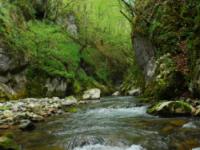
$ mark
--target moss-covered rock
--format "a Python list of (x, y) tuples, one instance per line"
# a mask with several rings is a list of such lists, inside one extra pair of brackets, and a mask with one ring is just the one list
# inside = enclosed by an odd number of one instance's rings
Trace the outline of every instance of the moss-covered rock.
[(3, 150), (19, 150), (20, 148), (14, 141), (13, 139), (5, 136), (1, 137), (0, 138), (0, 149)]
[(176, 115), (174, 116), (185, 115), (192, 115), (194, 112), (194, 107), (189, 104), (185, 102), (181, 101), (167, 101), (165, 102), (160, 102), (156, 104), (149, 108), (147, 112), (151, 114), (165, 116), (172, 116)]
[(177, 71), (175, 63), (172, 58), (170, 54), (168, 53), (159, 58), (156, 62), (157, 65), (154, 79), (149, 83), (148, 83), (145, 91), (145, 95), (148, 96), (152, 96), (157, 99), (169, 99), (174, 98), (180, 96), (183, 91), (184, 91), (186, 87), (185, 82), (185, 78), (183, 74), (179, 71)]

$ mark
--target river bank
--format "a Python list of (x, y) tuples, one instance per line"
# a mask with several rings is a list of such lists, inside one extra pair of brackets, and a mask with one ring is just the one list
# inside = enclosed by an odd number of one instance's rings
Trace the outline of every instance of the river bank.
[(10, 128), (17, 127), (23, 130), (31, 130), (35, 128), (34, 122), (35, 123), (45, 121), (47, 117), (64, 114), (64, 113), (69, 112), (75, 112), (76, 110), (76, 106), (87, 102), (82, 101), (78, 101), (75, 97), (71, 96), (63, 99), (57, 97), (49, 98), (42, 98), (38, 99), (34, 98), (29, 98), (16, 101), (9, 101), (2, 103), (0, 103), (0, 129), (6, 129)]

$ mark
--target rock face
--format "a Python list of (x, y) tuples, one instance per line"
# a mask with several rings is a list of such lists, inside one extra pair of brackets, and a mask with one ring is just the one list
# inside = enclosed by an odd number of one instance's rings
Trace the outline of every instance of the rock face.
[(188, 103), (181, 101), (169, 101), (165, 102), (161, 102), (156, 104), (150, 108), (148, 109), (148, 113), (156, 115), (166, 116), (170, 116), (177, 115), (175, 116), (182, 115), (191, 115), (195, 112), (195, 108), (191, 105)]
[(85, 90), (82, 98), (84, 99), (82, 100), (95, 99), (99, 99), (101, 94), (101, 90), (96, 88), (92, 89), (90, 89), (86, 91)]
[(51, 96), (49, 97), (57, 95), (56, 96), (64, 97), (66, 93), (66, 91), (68, 86), (66, 85), (68, 85), (66, 81), (67, 80), (65, 80), (61, 78), (55, 78), (51, 79), (49, 77), (46, 81), (46, 82), (45, 86), (47, 90), (46, 95), (47, 96)]
[(73, 14), (69, 14), (71, 15), (68, 15), (67, 20), (67, 30), (73, 37), (77, 37), (78, 35), (78, 28), (76, 24), (76, 20), (74, 15)]
[(26, 86), (27, 80), (25, 74), (25, 69), (28, 64), (28, 61), (22, 56), (16, 57), (11, 54), (10, 53), (7, 49), (3, 48), (0, 48), (0, 100), (3, 99), (10, 99), (14, 98), (21, 97), (25, 96), (26, 92)]
[(192, 81), (190, 87), (190, 91), (196, 96), (200, 97), (200, 58), (198, 61), (197, 59), (196, 65), (194, 69), (194, 73)]
[(152, 78), (155, 72), (156, 67), (154, 57), (155, 49), (152, 43), (146, 38), (140, 35), (135, 33), (133, 37), (133, 42), (135, 53), (136, 58), (137, 62), (142, 70), (144, 75), (147, 82)]
[(31, 97), (36, 97), (40, 96), (47, 97), (52, 97), (54, 96), (65, 97), (68, 86), (67, 80), (59, 77), (47, 78), (38, 76), (37, 80), (33, 81), (28, 77), (27, 72), (29, 66), (29, 62), (25, 58), (25, 57), (20, 55), (17, 57), (6, 49), (0, 47), (0, 100), (17, 99), (24, 98), (28, 96)]

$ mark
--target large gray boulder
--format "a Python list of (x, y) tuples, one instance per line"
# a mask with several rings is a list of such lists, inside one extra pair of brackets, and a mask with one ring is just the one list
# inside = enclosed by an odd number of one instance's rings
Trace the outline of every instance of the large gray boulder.
[(101, 91), (101, 90), (97, 88), (92, 88), (94, 89), (91, 89), (84, 91), (83, 98), (82, 96), (83, 100), (93, 99), (92, 100), (96, 99), (100, 99)]
[(127, 92), (129, 96), (138, 96), (142, 93), (140, 88), (133, 88)]

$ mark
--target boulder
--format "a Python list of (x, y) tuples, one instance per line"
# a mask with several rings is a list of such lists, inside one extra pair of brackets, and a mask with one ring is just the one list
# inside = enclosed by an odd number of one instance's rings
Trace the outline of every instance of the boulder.
[(94, 89), (91, 89), (84, 91), (83, 98), (82, 96), (83, 100), (93, 99), (91, 100), (96, 99), (100, 99), (101, 91), (101, 90), (97, 88), (92, 88)]
[(151, 114), (165, 116), (172, 116), (176, 115), (174, 116), (188, 115), (192, 115), (194, 113), (195, 109), (193, 106), (186, 102), (180, 101), (167, 101), (165, 102), (160, 102), (156, 104), (149, 108), (147, 112)]
[(189, 122), (185, 124), (181, 127), (186, 128), (197, 128), (197, 127), (193, 122)]
[(139, 88), (133, 89), (135, 88), (131, 89), (131, 90), (127, 92), (129, 96), (139, 96), (141, 93), (141, 89)]
[(62, 106), (69, 106), (77, 104), (77, 99), (73, 96), (68, 96), (70, 97), (66, 97), (63, 101), (62, 99), (61, 105), (62, 103)]
[(112, 96), (120, 96), (120, 92), (118, 91), (117, 91), (113, 93)]
[(73, 96), (69, 96), (65, 98), (65, 100), (70, 101), (78, 102), (77, 101), (77, 99)]
[(29, 120), (21, 120), (19, 126), (20, 129), (24, 131), (31, 131), (35, 129), (35, 125)]

